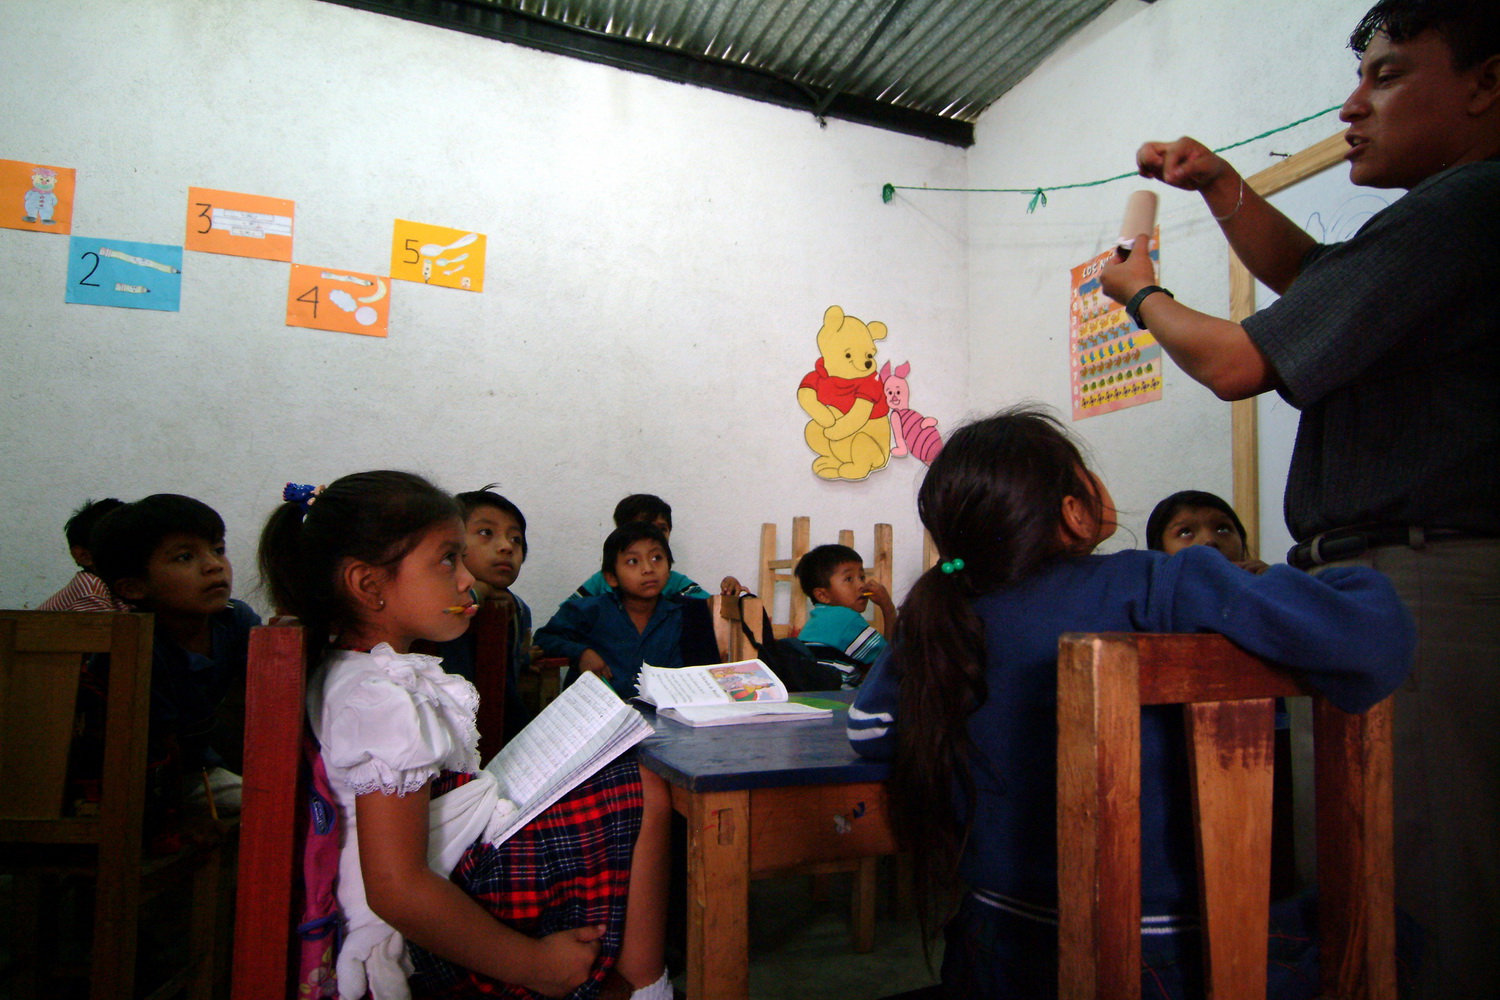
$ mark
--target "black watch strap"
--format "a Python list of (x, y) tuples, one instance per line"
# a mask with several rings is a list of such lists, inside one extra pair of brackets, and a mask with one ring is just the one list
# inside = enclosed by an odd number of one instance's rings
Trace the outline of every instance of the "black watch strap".
[(1148, 329), (1139, 314), (1139, 309), (1144, 300), (1150, 295), (1157, 292), (1163, 293), (1170, 297), (1175, 299), (1174, 295), (1164, 287), (1154, 284), (1142, 287), (1129, 301), (1124, 308), (1134, 324), (1142, 330)]

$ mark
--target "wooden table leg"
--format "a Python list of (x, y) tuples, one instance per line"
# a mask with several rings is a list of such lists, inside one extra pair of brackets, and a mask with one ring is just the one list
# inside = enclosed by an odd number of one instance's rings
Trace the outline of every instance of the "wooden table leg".
[(748, 791), (698, 793), (687, 797), (688, 853), (688, 1000), (748, 1000), (748, 895), (750, 825)]

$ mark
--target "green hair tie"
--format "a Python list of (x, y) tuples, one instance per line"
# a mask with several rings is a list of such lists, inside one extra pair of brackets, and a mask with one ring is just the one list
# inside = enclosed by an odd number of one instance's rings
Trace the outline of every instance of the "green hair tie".
[(965, 565), (964, 561), (960, 558), (956, 558), (951, 560), (943, 562), (940, 567), (943, 574), (951, 574), (957, 571), (964, 569)]

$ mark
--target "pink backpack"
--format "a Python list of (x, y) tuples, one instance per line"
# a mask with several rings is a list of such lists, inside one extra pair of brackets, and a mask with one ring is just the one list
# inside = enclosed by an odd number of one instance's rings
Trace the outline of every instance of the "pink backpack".
[[(298, 950), (298, 1000), (320, 1000), (338, 996), (335, 968), (336, 957), (343, 935), (343, 918), (336, 895), (336, 889), (342, 829), (339, 813), (317, 742), (310, 733), (304, 732), (303, 743), (304, 787), (308, 792), (299, 805), (299, 828), (304, 831), (302, 849), (302, 895), (301, 918), (295, 933), (294, 947)], [(305, 825), (300, 819), (305, 811)]]

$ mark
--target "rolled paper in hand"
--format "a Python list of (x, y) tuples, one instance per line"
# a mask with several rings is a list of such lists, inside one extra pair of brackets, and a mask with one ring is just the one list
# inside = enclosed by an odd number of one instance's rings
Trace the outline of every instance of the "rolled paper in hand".
[(1137, 190), (1129, 196), (1123, 218), (1117, 246), (1126, 251), (1132, 250), (1136, 236), (1142, 233), (1149, 233), (1154, 225), (1157, 206), (1157, 194), (1149, 190)]

